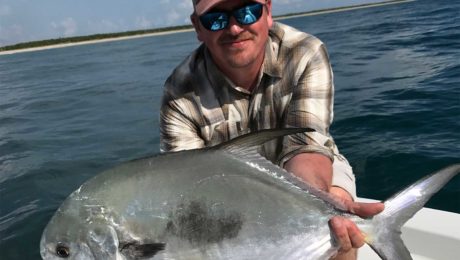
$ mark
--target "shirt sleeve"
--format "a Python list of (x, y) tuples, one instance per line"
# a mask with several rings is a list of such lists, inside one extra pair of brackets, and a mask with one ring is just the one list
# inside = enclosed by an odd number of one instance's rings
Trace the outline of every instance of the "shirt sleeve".
[(165, 91), (160, 112), (160, 150), (164, 152), (184, 150), (195, 149), (204, 147), (204, 140), (199, 136), (199, 132), (197, 126), (193, 122), (187, 111), (191, 111), (190, 106), (194, 106), (191, 102), (185, 98), (173, 98)]
[(305, 127), (314, 129), (314, 132), (304, 133), (286, 137), (283, 141), (283, 148), (279, 158), (279, 165), (284, 166), (282, 165), (294, 156), (301, 153), (308, 152), (320, 153), (330, 158), (333, 163), (333, 176), (332, 185), (340, 187), (348, 191), (353, 198), (356, 199), (356, 192), (355, 177), (351, 167), (343, 155), (341, 155), (332, 137), (330, 136), (329, 129), (333, 119), (334, 86), (333, 81), (333, 75), (327, 52), (324, 45), (320, 45), (318, 50), (307, 63), (306, 67), (293, 90), (293, 94), (287, 110), (286, 118), (284, 127)]
[(281, 166), (292, 157), (300, 153), (309, 152), (320, 153), (334, 160), (335, 143), (329, 133), (329, 128), (333, 118), (333, 100), (334, 96), (333, 73), (329, 62), (329, 58), (325, 47), (321, 44), (311, 57), (304, 57), (309, 61), (302, 61), (306, 64), (295, 86), (292, 86), (292, 96), (286, 112), (284, 127), (290, 128), (295, 127), (302, 127), (311, 128), (315, 130), (314, 132), (291, 135), (283, 139), (283, 148), (279, 158), (279, 163)]

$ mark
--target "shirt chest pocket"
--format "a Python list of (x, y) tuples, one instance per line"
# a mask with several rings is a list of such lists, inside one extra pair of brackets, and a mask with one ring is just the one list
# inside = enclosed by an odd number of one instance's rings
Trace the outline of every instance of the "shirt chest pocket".
[(234, 138), (238, 136), (249, 132), (248, 125), (248, 119), (247, 112), (238, 110), (235, 106), (231, 105), (226, 108), (225, 114), (224, 112), (217, 113), (212, 117), (206, 118), (207, 125), (202, 125), (200, 129), (202, 138), (206, 141), (206, 146), (212, 146), (222, 142), (227, 141)]

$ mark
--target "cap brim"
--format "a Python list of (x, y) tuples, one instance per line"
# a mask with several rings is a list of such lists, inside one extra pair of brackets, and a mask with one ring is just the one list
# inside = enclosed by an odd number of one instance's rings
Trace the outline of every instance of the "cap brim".
[[(195, 7), (195, 12), (197, 15), (201, 15), (212, 9), (212, 7), (218, 4), (229, 0), (219, 0), (209, 1), (201, 0)], [(257, 2), (263, 4), (267, 3), (266, 2), (266, 0), (253, 0), (253, 2)]]

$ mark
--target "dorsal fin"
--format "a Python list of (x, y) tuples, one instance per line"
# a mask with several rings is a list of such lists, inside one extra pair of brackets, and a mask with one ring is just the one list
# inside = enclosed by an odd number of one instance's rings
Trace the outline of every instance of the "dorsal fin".
[(316, 130), (309, 128), (285, 128), (283, 129), (269, 129), (261, 130), (257, 132), (251, 133), (245, 135), (239, 136), (227, 142), (214, 146), (213, 149), (221, 149), (233, 151), (241, 151), (250, 150), (258, 147), (266, 142), (276, 138), (288, 135), (305, 132), (312, 132)]
[(342, 201), (337, 200), (337, 198), (324, 191), (318, 189), (303, 181), (298, 177), (277, 165), (274, 164), (257, 152), (257, 148), (266, 142), (276, 138), (292, 134), (316, 131), (309, 128), (286, 128), (284, 129), (269, 129), (240, 136), (233, 139), (225, 143), (220, 144), (211, 148), (226, 150), (236, 157), (244, 159), (249, 164), (254, 167), (257, 167), (265, 170), (280, 177), (301, 189), (308, 192), (313, 195), (320, 198), (334, 207), (339, 210), (345, 211), (346, 208)]

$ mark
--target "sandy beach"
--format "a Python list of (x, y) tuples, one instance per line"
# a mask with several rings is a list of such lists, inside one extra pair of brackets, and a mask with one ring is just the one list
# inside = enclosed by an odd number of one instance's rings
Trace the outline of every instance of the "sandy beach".
[[(4, 51), (0, 51), (0, 55), (4, 55), (27, 52), (44, 50), (74, 46), (82, 45), (99, 43), (132, 39), (138, 38), (164, 35), (176, 33), (189, 32), (194, 30), (192, 29), (183, 29), (181, 30), (175, 30), (160, 32), (136, 35), (130, 36), (118, 37), (94, 40), (85, 41), (70, 43), (56, 44), (38, 47), (29, 48), (14, 50)], [(300, 14), (278, 16), (273, 19), (277, 20), (281, 20), (294, 18), (299, 17), (310, 16), (331, 13), (347, 11), (380, 6), (403, 3), (408, 2), (412, 2), (416, 0), (402, 0), (398, 1), (381, 2), (363, 5), (346, 7), (341, 7), (341, 8), (308, 12)]]
[(363, 5), (346, 7), (342, 7), (335, 9), (329, 10), (325, 10), (313, 11), (302, 14), (298, 14), (282, 16), (277, 16), (274, 20), (279, 20), (295, 18), (298, 17), (311, 16), (323, 14), (339, 12), (355, 10), (373, 7), (383, 6), (388, 5), (397, 4), (416, 1), (417, 0), (401, 0), (397, 1), (391, 1), (374, 3)]
[(194, 30), (192, 29), (185, 29), (183, 30), (176, 30), (160, 32), (144, 34), (129, 36), (109, 38), (103, 39), (84, 41), (79, 42), (69, 43), (56, 44), (38, 47), (28, 48), (16, 50), (2, 51), (1, 50), (0, 55), (4, 55), (11, 54), (26, 52), (37, 51), (58, 48), (62, 48), (66, 47), (82, 45), (100, 43), (106, 42), (115, 41), (125, 40), (138, 38), (164, 35), (176, 33), (187, 32)]

